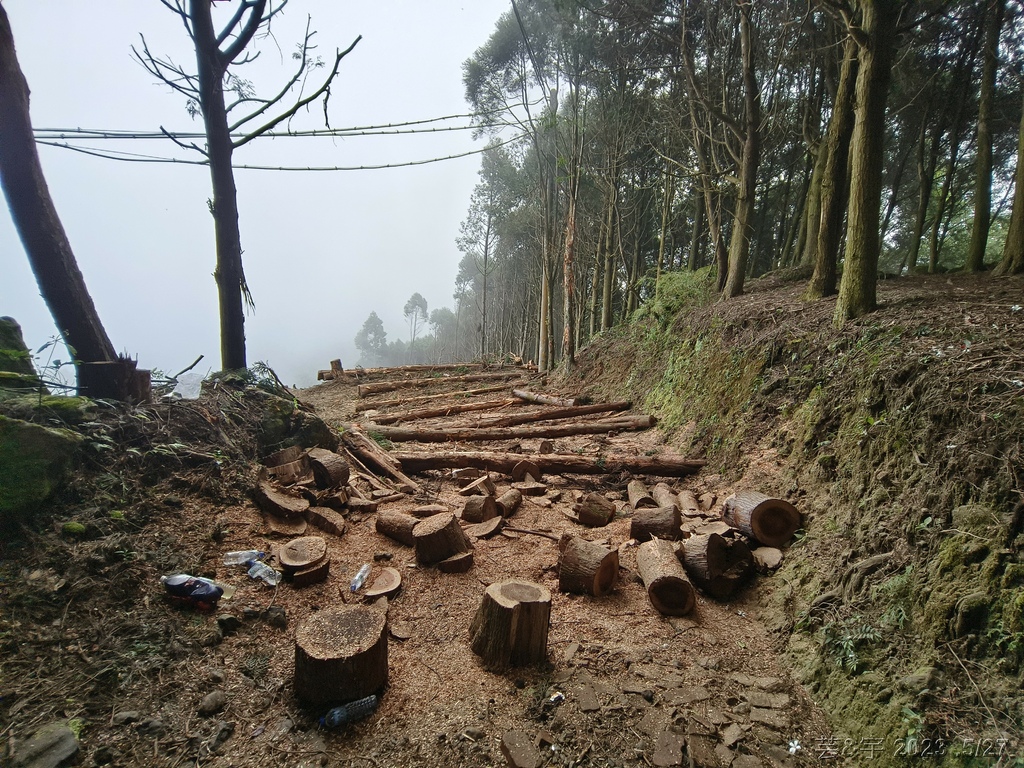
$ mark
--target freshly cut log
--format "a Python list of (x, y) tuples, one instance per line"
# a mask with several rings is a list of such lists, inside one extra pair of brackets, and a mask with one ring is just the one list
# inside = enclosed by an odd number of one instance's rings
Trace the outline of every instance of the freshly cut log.
[(787, 543), (801, 525), (801, 515), (793, 505), (782, 499), (770, 497), (755, 491), (743, 490), (738, 492), (724, 502), (723, 518), (730, 524), (763, 545), (774, 547), (779, 547)]
[(487, 427), (507, 427), (536, 422), (568, 419), (598, 413), (615, 412), (628, 410), (632, 407), (632, 403), (628, 401), (615, 402), (587, 405), (573, 407), (548, 409), (539, 411), (480, 419), (473, 425), (478, 428)]
[(472, 481), (463, 487), (458, 491), (459, 495), (466, 496), (480, 495), (489, 496), (493, 496), (496, 492), (496, 487), (493, 481), (488, 474), (484, 475)]
[(678, 509), (674, 505), (649, 509), (635, 510), (631, 520), (630, 537), (642, 542), (655, 538), (675, 541), (681, 538), (681, 528), (682, 518)]
[(464, 487), (487, 474), (481, 469), (469, 467), (471, 468), (462, 468), (453, 470), (452, 475), (456, 482), (460, 487)]
[(369, 588), (363, 594), (364, 598), (367, 602), (371, 602), (381, 597), (392, 598), (397, 594), (400, 589), (402, 584), (402, 580), (400, 572), (396, 569), (392, 567), (384, 567), (380, 572)]
[(481, 381), (492, 381), (513, 379), (522, 375), (520, 371), (509, 372), (470, 374), (469, 375), (433, 378), (407, 379), (357, 385), (357, 397), (362, 398), (376, 394), (404, 389), (428, 387), (432, 385)]
[(272, 453), (264, 458), (262, 462), (265, 467), (274, 467), (300, 460), (304, 453), (304, 449), (299, 446), (291, 446)]
[(311, 465), (307, 456), (303, 455), (297, 460), (273, 466), (267, 466), (267, 472), (268, 476), (277, 482), (283, 485), (289, 485), (300, 481), (308, 477), (310, 473)]
[(467, 536), (479, 538), (487, 538), (501, 531), (504, 524), (504, 520), (501, 516), (497, 516), (482, 522), (467, 526), (463, 529)]
[(779, 549), (772, 547), (758, 547), (751, 552), (754, 564), (758, 571), (763, 573), (772, 571), (776, 569), (781, 565), (783, 558), (783, 553)]
[(600, 527), (608, 524), (616, 512), (615, 504), (598, 492), (590, 492), (583, 499), (574, 506), (578, 521), (582, 524), (591, 527)]
[(350, 469), (347, 461), (341, 456), (335, 452), (320, 448), (313, 448), (308, 451), (308, 459), (317, 487), (324, 490), (342, 487), (348, 484), (350, 474)]
[(303, 705), (316, 710), (356, 700), (381, 691), (388, 681), (388, 655), (385, 613), (362, 604), (322, 610), (311, 615), (297, 627), (295, 639), (294, 689), (296, 696)]
[(530, 479), (519, 482), (513, 483), (513, 489), (520, 491), (524, 496), (542, 496), (547, 492), (548, 488), (546, 484)]
[(415, 373), (449, 371), (486, 370), (489, 366), (482, 362), (459, 362), (461, 363), (435, 364), (412, 364), (401, 366), (389, 366), (365, 368), (356, 368), (351, 371), (360, 376), (385, 376), (402, 375), (408, 373)]
[(510, 474), (514, 482), (524, 482), (527, 478), (531, 478), (535, 481), (540, 481), (542, 476), (541, 470), (536, 463), (528, 459), (523, 459), (516, 463), (512, 468)]
[(446, 513), (432, 516), (418, 523), (413, 530), (414, 543), (417, 560), (423, 565), (433, 565), (451, 556), (470, 551), (472, 547), (453, 514)]
[(649, 429), (656, 425), (657, 421), (654, 416), (631, 416), (604, 420), (598, 420), (565, 425), (547, 425), (524, 427), (490, 428), (486, 429), (466, 428), (436, 429), (421, 429), (402, 427), (378, 427), (374, 431), (389, 440), (396, 442), (438, 442), (506, 440), (537, 437), (559, 437), (588, 434)]
[(684, 514), (691, 513), (696, 513), (700, 511), (700, 506), (698, 500), (692, 491), (687, 490), (679, 491), (678, 498), (678, 504), (681, 510)]
[(694, 535), (684, 541), (677, 554), (696, 586), (715, 599), (727, 599), (736, 593), (743, 585), (753, 566), (753, 560), (750, 550), (744, 542), (724, 538), (716, 534)]
[(651, 495), (656, 503), (656, 507), (667, 507), (665, 506), (679, 507), (679, 502), (677, 494), (666, 484), (662, 482), (655, 485), (651, 491)]
[(334, 374), (336, 378), (340, 377), (344, 374), (344, 370), (340, 359), (335, 359), (330, 361), (330, 371)]
[(348, 507), (351, 512), (367, 513), (373, 513), (377, 511), (378, 507), (378, 502), (372, 500), (359, 497), (349, 498)]
[(507, 384), (452, 392), (437, 393), (418, 396), (395, 398), (387, 400), (377, 400), (369, 402), (355, 404), (354, 409), (357, 413), (385, 408), (449, 399), (461, 399), (482, 394), (489, 394), (497, 392), (507, 392), (508, 388)]
[(308, 567), (295, 571), (291, 576), (292, 586), (298, 588), (325, 581), (329, 575), (331, 559), (326, 557), (319, 562)]
[(486, 496), (474, 496), (467, 499), (462, 511), (462, 520), (468, 523), (481, 523), (487, 520), (500, 516), (496, 501), (493, 496), (488, 495)]
[(472, 567), (474, 560), (472, 551), (455, 554), (435, 564), (438, 570), (445, 573), (465, 573)]
[(415, 545), (415, 540), (413, 536), (413, 530), (420, 520), (411, 515), (394, 510), (383, 510), (377, 514), (375, 525), (377, 532), (382, 534), (400, 543), (411, 547)]
[(611, 592), (618, 580), (619, 558), (617, 550), (610, 550), (601, 545), (566, 533), (559, 542), (559, 588), (561, 592), (602, 596)]
[(582, 398), (563, 398), (531, 392), (527, 390), (513, 388), (512, 394), (521, 399), (530, 402), (547, 405), (562, 407), (576, 407), (584, 404)]
[(359, 428), (354, 425), (347, 425), (341, 435), (343, 441), (349, 449), (364, 459), (379, 467), (383, 471), (398, 482), (401, 490), (406, 493), (417, 494), (421, 492), (419, 485), (405, 475), (397, 462), (385, 451)]
[(485, 669), (496, 671), (546, 661), (551, 602), (550, 592), (540, 584), (514, 579), (491, 584), (486, 590), (470, 627), (471, 649), (481, 657)]
[(646, 485), (640, 480), (631, 480), (627, 486), (627, 491), (630, 504), (634, 510), (646, 508), (654, 508), (658, 506), (654, 499), (648, 492)]
[(277, 558), (284, 571), (293, 573), (297, 571), (314, 565), (322, 561), (327, 556), (327, 547), (326, 540), (319, 536), (305, 536), (288, 542), (278, 549)]
[(458, 467), (477, 467), (498, 472), (510, 473), (515, 464), (527, 457), (544, 473), (606, 474), (626, 471), (667, 477), (689, 475), (698, 472), (706, 463), (702, 460), (689, 459), (678, 456), (616, 456), (586, 457), (574, 454), (538, 454), (526, 457), (516, 454), (477, 451), (473, 452), (407, 452), (395, 451), (390, 455), (401, 464), (404, 470), (411, 472)]
[(523, 494), (515, 488), (511, 488), (499, 497), (497, 498), (496, 503), (503, 518), (510, 518), (518, 509), (522, 502)]
[(430, 504), (426, 505), (423, 505), (413, 508), (410, 513), (415, 517), (421, 519), (429, 517), (438, 514), (450, 512), (450, 510), (446, 505), (440, 504)]
[(307, 499), (289, 493), (278, 487), (269, 477), (265, 468), (260, 473), (254, 493), (254, 499), (257, 505), (265, 512), (282, 517), (297, 517), (303, 515), (310, 505)]
[(336, 511), (326, 507), (310, 507), (307, 513), (307, 520), (313, 525), (323, 531), (329, 533), (339, 536), (343, 535), (346, 529), (346, 522), (343, 516)]
[(324, 493), (318, 495), (318, 504), (325, 506), (338, 511), (345, 509), (348, 502), (349, 496), (346, 489), (340, 488), (333, 491)]
[(471, 403), (454, 403), (410, 410), (403, 412), (377, 416), (372, 419), (376, 424), (384, 425), (436, 417), (445, 417), (462, 413), (497, 409), (517, 404), (519, 400), (508, 398)]
[(672, 543), (658, 539), (654, 539), (640, 545), (637, 552), (637, 569), (646, 588), (651, 603), (662, 615), (682, 616), (691, 612), (697, 603), (694, 590), (683, 567), (677, 558)]

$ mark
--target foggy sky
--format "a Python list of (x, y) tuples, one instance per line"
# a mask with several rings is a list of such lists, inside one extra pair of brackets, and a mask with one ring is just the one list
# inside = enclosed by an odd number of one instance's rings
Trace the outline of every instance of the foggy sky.
[[(257, 309), (246, 317), (248, 361), (267, 361), (286, 384), (309, 385), (333, 357), (355, 365), (354, 336), (372, 310), (383, 319), (390, 340), (408, 337), (402, 308), (412, 292), (422, 293), (431, 309), (453, 305), (454, 280), (460, 256), (455, 244), (481, 160), (475, 156), (412, 168), (314, 173), (236, 170), (244, 268)], [(118, 351), (139, 357), (140, 367), (175, 373), (203, 353), (202, 372), (220, 369), (213, 222), (206, 205), (211, 193), (207, 167), (112, 161), (41, 145), (40, 155), (52, 196), (106, 330)], [(263, 95), (274, 93), (292, 72), (292, 54), (310, 15), (320, 54), (327, 61), (361, 34), (364, 38), (343, 61), (329, 101), (332, 128), (403, 122), (466, 113), (460, 66), (487, 39), (508, 0), (372, 0), (293, 0), (274, 23), (273, 36), (259, 41), (260, 60), (238, 71)], [(30, 86), (33, 127), (197, 131), (202, 119), (190, 120), (183, 97), (158, 83), (130, 55), (144, 33), (151, 51), (194, 71), (194, 55), (180, 21), (156, 0), (2, 0), (13, 29), (19, 61)], [(445, 156), (482, 148), (469, 130), (436, 135), (257, 140), (235, 152), (235, 163), (314, 166), (398, 163)], [(0, 217), (0, 314), (17, 318), (32, 349), (46, 343), (56, 332), (5, 206)], [(168, 157), (197, 159), (165, 141), (95, 142), (88, 146)], [(295, 128), (323, 128), (320, 106), (292, 122)], [(319, 72), (312, 73), (310, 89), (319, 83)], [(221, 15), (235, 3), (219, 3)]]

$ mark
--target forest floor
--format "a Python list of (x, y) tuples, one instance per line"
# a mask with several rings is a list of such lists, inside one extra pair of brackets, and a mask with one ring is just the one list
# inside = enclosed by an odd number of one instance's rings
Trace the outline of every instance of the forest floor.
[[(810, 693), (827, 691), (790, 664), (791, 625), (780, 619), (780, 596), (794, 592), (790, 579), (758, 574), (736, 599), (724, 603), (701, 596), (694, 614), (671, 619), (654, 611), (639, 580), (626, 516), (587, 534), (621, 551), (620, 583), (603, 599), (559, 593), (555, 541), (514, 531), (474, 542), (474, 566), (464, 574), (447, 574), (418, 566), (411, 550), (375, 532), (375, 514), (350, 513), (343, 536), (327, 535), (332, 567), (326, 582), (298, 589), (285, 582), (273, 589), (220, 562), (224, 552), (245, 549), (273, 550), (288, 538), (274, 535), (251, 499), (272, 415), (306, 437), (317, 432), (313, 413), (333, 428), (374, 417), (357, 409), (357, 382), (341, 380), (290, 393), (265, 380), (224, 380), (205, 388), (199, 400), (168, 400), (133, 408), (89, 404), (76, 410), (7, 405), (7, 414), (68, 426), (84, 436), (83, 461), (67, 485), (0, 547), (0, 734), (5, 742), (4, 765), (39, 727), (58, 721), (69, 724), (82, 745), (76, 764), (128, 766), (500, 766), (509, 764), (500, 747), (510, 731), (524, 734), (523, 764), (559, 766), (737, 766), (865, 765), (904, 746), (906, 733), (858, 744), (859, 756), (842, 748), (849, 724), (829, 719)], [(353, 600), (348, 580), (366, 562), (400, 570), (404, 588), (388, 604), (389, 682), (376, 711), (364, 721), (333, 732), (317, 725), (320, 714), (299, 707), (292, 686), (295, 629), (316, 611)], [(547, 663), (502, 674), (487, 673), (469, 647), (469, 626), (487, 584), (518, 577), (547, 586), (553, 599)], [(953, 304), (965, 310), (950, 319), (950, 305), (927, 300), (918, 283), (895, 281), (883, 292), (891, 320), (938, 329), (954, 321), (969, 324), (974, 345), (991, 354), (1008, 346), (1017, 365), (1022, 334), (1006, 334), (1007, 322), (1019, 323), (1020, 284), (980, 282)], [(714, 515), (729, 494), (741, 487), (786, 495), (821, 526), (828, 516), (828, 479), (790, 481), (785, 453), (765, 425), (744, 447), (742, 467), (663, 479), (677, 490), (691, 490)], [(526, 500), (511, 522), (518, 528), (558, 534), (585, 532), (567, 517), (578, 492), (595, 490), (622, 500), (630, 475), (547, 475), (548, 495)], [(556, 438), (558, 453), (648, 456), (694, 449), (700, 431), (691, 424), (665, 430)], [(236, 589), (213, 613), (180, 608), (165, 601), (159, 576), (180, 571), (213, 578)], [(600, 369), (618, 369), (619, 383), (638, 362), (606, 342), (575, 377), (529, 381), (530, 389), (570, 395), (602, 388)], [(822, 328), (790, 286), (759, 294), (790, 338), (808, 339)], [(426, 491), (419, 498), (381, 504), (394, 510), (432, 501), (458, 510), (463, 500), (449, 471), (430, 471), (415, 477)], [(813, 535), (785, 552), (786, 560), (820, 572), (845, 571), (854, 551), (828, 556)], [(538, 451), (537, 438), (485, 445), (487, 450)], [(473, 426), (483, 415), (463, 414), (417, 425)], [(1020, 733), (1011, 733), (1001, 748), (1018, 749)], [(917, 446), (923, 460), (943, 447)], [(435, 388), (416, 393), (449, 390), (441, 375)], [(764, 326), (749, 304), (753, 329)], [(494, 472), (500, 493), (510, 481)], [(963, 383), (978, 370), (963, 365)], [(444, 447), (481, 450), (476, 443)]]

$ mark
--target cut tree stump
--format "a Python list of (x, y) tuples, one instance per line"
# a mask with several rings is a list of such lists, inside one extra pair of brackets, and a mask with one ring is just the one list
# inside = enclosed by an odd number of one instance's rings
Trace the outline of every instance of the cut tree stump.
[(382, 437), (395, 442), (428, 442), (485, 441), (506, 440), (537, 437), (558, 437), (649, 429), (656, 425), (657, 419), (649, 414), (580, 422), (574, 424), (492, 428), (480, 428), (420, 429), (405, 427), (383, 426), (373, 429)]
[(581, 501), (574, 506), (574, 510), (580, 523), (589, 527), (601, 527), (608, 524), (616, 512), (615, 504), (598, 492), (590, 492)]
[(256, 488), (254, 490), (254, 499), (257, 505), (264, 511), (270, 514), (286, 518), (302, 516), (310, 506), (308, 500), (288, 493), (278, 487), (269, 477), (266, 469), (261, 469)]
[(384, 567), (369, 588), (364, 592), (363, 597), (367, 602), (371, 602), (381, 597), (392, 598), (397, 594), (401, 587), (402, 581), (400, 572), (396, 569), (392, 567)]
[(611, 593), (618, 579), (619, 559), (618, 550), (610, 550), (601, 545), (570, 534), (565, 534), (559, 541), (559, 588), (561, 592), (601, 596)]
[(679, 508), (679, 502), (678, 495), (666, 484), (662, 482), (655, 485), (651, 490), (651, 495), (656, 503), (656, 507), (665, 507), (670, 506)]
[(468, 523), (480, 523), (500, 516), (496, 501), (493, 496), (488, 495), (484, 496), (473, 496), (467, 499), (462, 512), (462, 520)]
[(673, 541), (681, 538), (682, 533), (681, 529), (682, 517), (678, 509), (673, 505), (649, 509), (643, 509), (635, 510), (631, 520), (630, 537), (640, 542), (644, 542), (654, 538), (664, 539)]
[(646, 589), (651, 603), (662, 615), (681, 616), (691, 613), (696, 603), (696, 595), (683, 567), (677, 558), (674, 548), (668, 541), (654, 539), (640, 545), (637, 552), (637, 569)]
[(514, 482), (521, 482), (525, 481), (529, 478), (535, 481), (540, 481), (542, 477), (542, 473), (536, 462), (527, 459), (523, 459), (515, 463), (510, 472), (511, 477)]
[(331, 706), (342, 704), (381, 692), (388, 680), (388, 655), (385, 613), (366, 606), (355, 605), (322, 610), (311, 615), (300, 624), (295, 635), (294, 689), (296, 697), (305, 706), (321, 710)]
[(514, 579), (494, 583), (487, 588), (470, 627), (471, 649), (481, 657), (485, 668), (495, 671), (546, 661), (548, 633), (550, 621), (551, 595), (545, 587), (539, 584)]
[(737, 492), (724, 503), (723, 518), (730, 524), (763, 545), (774, 547), (780, 547), (789, 541), (801, 525), (801, 516), (797, 509), (787, 501), (757, 492), (744, 490)]
[(750, 550), (744, 542), (725, 538), (715, 533), (694, 535), (684, 541), (677, 555), (684, 565), (694, 584), (705, 593), (717, 599), (727, 599), (735, 594), (742, 586), (753, 567), (753, 560)]
[(519, 454), (476, 451), (446, 452), (442, 451), (416, 452), (393, 451), (391, 455), (406, 471), (413, 472), (458, 467), (476, 467), (509, 474), (517, 463), (526, 459), (535, 464), (542, 473), (559, 474), (610, 474), (624, 471), (666, 477), (684, 476), (698, 472), (707, 462), (675, 456), (637, 456), (615, 455), (596, 457), (586, 457), (575, 454), (539, 454), (524, 456)]
[(418, 523), (413, 530), (414, 544), (418, 562), (425, 565), (433, 565), (452, 556), (471, 551), (472, 547), (454, 515), (449, 512), (432, 516)]
[(317, 563), (308, 567), (300, 569), (291, 574), (291, 580), (294, 587), (298, 588), (325, 581), (329, 575), (331, 559), (326, 557)]
[(319, 536), (306, 536), (289, 541), (277, 550), (277, 558), (283, 570), (287, 573), (291, 573), (314, 566), (324, 560), (327, 554), (327, 547), (326, 540)]
[(350, 475), (350, 469), (347, 461), (341, 456), (335, 452), (320, 448), (313, 448), (308, 451), (308, 460), (313, 472), (314, 479), (318, 488), (323, 490), (343, 487), (348, 483)]
[(523, 499), (523, 494), (515, 488), (511, 488), (499, 497), (497, 498), (496, 503), (502, 516), (506, 518), (513, 516), (520, 506)]
[(434, 385), (469, 382), (506, 380), (521, 377), (522, 371), (489, 373), (474, 374), (459, 376), (398, 380), (357, 385), (357, 396), (361, 398), (380, 393), (413, 388), (422, 388)]
[(576, 407), (584, 404), (582, 398), (561, 398), (554, 396), (536, 393), (526, 390), (513, 388), (512, 394), (524, 401), (540, 404), (562, 407)]
[(413, 530), (420, 520), (412, 515), (393, 510), (385, 510), (378, 512), (375, 523), (376, 531), (400, 543), (411, 547), (415, 545)]
[(634, 510), (649, 508), (654, 508), (658, 506), (654, 499), (649, 493), (645, 484), (639, 480), (631, 480), (627, 486), (627, 492), (630, 504)]

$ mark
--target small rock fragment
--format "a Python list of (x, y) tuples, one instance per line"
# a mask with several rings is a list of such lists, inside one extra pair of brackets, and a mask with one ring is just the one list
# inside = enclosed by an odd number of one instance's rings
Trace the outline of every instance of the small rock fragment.
[(13, 762), (14, 766), (29, 768), (56, 768), (79, 751), (79, 744), (74, 732), (64, 723), (52, 723), (37, 730), (28, 740), (17, 747)]
[(226, 706), (227, 702), (227, 696), (223, 690), (215, 690), (203, 698), (197, 710), (198, 714), (202, 716), (209, 716), (218, 712)]
[(287, 627), (288, 622), (286, 610), (280, 606), (269, 606), (262, 614), (262, 618), (272, 626), (283, 629)]
[(670, 730), (664, 730), (659, 736), (651, 760), (654, 766), (661, 768), (668, 768), (674, 766), (679, 766), (683, 764), (683, 748), (685, 741), (683, 736)]
[(503, 735), (500, 748), (510, 768), (539, 768), (541, 761), (540, 753), (533, 745), (529, 736), (524, 731), (512, 730)]
[(140, 719), (141, 715), (139, 711), (131, 710), (126, 711), (120, 711), (113, 714), (111, 718), (111, 725), (118, 726), (129, 724), (137, 721)]
[(217, 624), (222, 634), (226, 636), (236, 631), (241, 625), (241, 620), (237, 617), (231, 614), (222, 614), (217, 617)]

